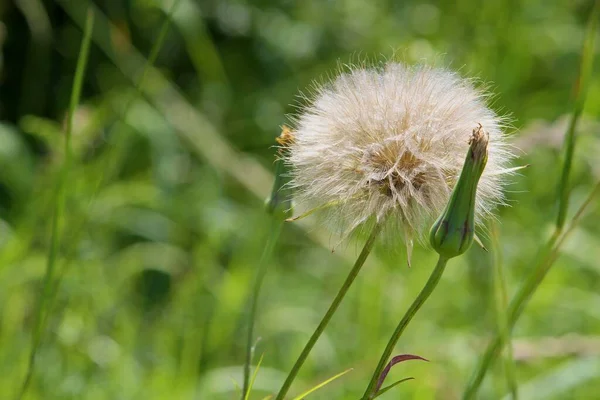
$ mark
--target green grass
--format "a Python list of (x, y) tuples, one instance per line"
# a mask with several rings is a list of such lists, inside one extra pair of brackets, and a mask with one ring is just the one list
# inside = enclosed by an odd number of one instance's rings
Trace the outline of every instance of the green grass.
[(513, 353), (513, 345), (511, 339), (511, 333), (508, 324), (508, 318), (507, 314), (508, 304), (508, 286), (505, 268), (500, 257), (501, 247), (501, 240), (498, 234), (498, 230), (497, 223), (493, 222), (490, 228), (490, 237), (494, 271), (494, 287), (496, 310), (496, 317), (498, 334), (505, 345), (504, 353), (503, 357), (504, 371), (506, 378), (507, 387), (510, 392), (512, 400), (516, 400), (519, 398), (518, 393), (518, 383), (515, 371), (515, 363)]
[[(315, 79), (324, 79), (342, 63), (397, 57), (409, 62), (441, 54), (437, 61), (488, 83), (494, 89), (493, 109), (513, 116), (514, 145), (522, 150), (519, 165), (531, 164), (517, 175), (507, 194), (510, 206), (498, 210), (498, 245), (489, 254), (474, 245), (465, 256), (450, 262), (435, 292), (411, 322), (396, 350), (426, 357), (430, 363), (398, 364), (386, 381), (415, 377), (377, 398), (459, 399), (489, 340), (499, 329), (494, 283), (495, 251), (502, 261), (509, 300), (539, 267), (548, 272), (520, 316), (510, 337), (514, 347), (512, 368), (521, 399), (588, 399), (600, 392), (599, 354), (592, 344), (600, 342), (600, 299), (598, 170), (600, 97), (598, 54), (585, 31), (594, 2), (542, 1), (377, 2), (245, 1), (48, 1), (29, 0), (0, 7), (2, 56), (1, 61), (0, 122), (0, 399), (18, 396), (28, 371), (33, 371), (23, 399), (239, 399), (246, 353), (249, 301), (259, 262), (271, 230), (271, 218), (263, 208), (274, 181), (274, 140), (303, 90)], [(363, 234), (341, 244), (311, 216), (285, 225), (266, 268), (255, 325), (256, 354), (264, 355), (248, 398), (258, 400), (276, 394), (367, 239)], [(411, 269), (407, 268), (404, 246), (398, 238), (382, 237), (296, 378), (287, 398), (292, 399), (349, 368), (353, 371), (307, 395), (308, 399), (356, 399), (362, 394), (391, 332), (429, 275), (436, 255), (416, 245)], [(501, 399), (510, 394), (503, 362), (491, 363), (477, 399)], [(562, 180), (561, 233), (544, 259), (532, 262), (557, 225), (557, 186)], [(77, 72), (89, 7), (95, 17), (85, 75)], [(82, 92), (79, 101), (71, 102), (77, 85)], [(36, 348), (34, 369), (29, 367), (32, 347)], [(579, 90), (573, 93), (573, 84), (581, 74)], [(584, 41), (588, 50), (582, 63), (581, 51)]]
[[(529, 301), (549, 271), (557, 255), (564, 238), (563, 232), (570, 196), (570, 189), (568, 184), (573, 161), (576, 128), (586, 101), (590, 76), (593, 69), (594, 40), (597, 33), (598, 19), (600, 11), (600, 1), (596, 1), (590, 17), (583, 47), (580, 65), (580, 72), (575, 85), (575, 106), (565, 138), (564, 149), (565, 155), (560, 176), (558, 198), (558, 208), (557, 219), (554, 232), (543, 246), (539, 256), (540, 260), (516, 294), (509, 307), (508, 330), (512, 329)], [(507, 332), (500, 329), (499, 333), (489, 345), (465, 391), (463, 398), (471, 400), (475, 397), (487, 370), (509, 338)], [(596, 189), (594, 188), (573, 219), (570, 226), (571, 230), (578, 221), (578, 217), (584, 212), (586, 207), (596, 194)]]
[(39, 346), (43, 339), (46, 328), (46, 321), (50, 309), (53, 290), (56, 286), (55, 279), (56, 264), (64, 230), (63, 222), (68, 191), (68, 180), (72, 165), (72, 150), (71, 146), (74, 116), (80, 100), (82, 85), (89, 53), (94, 20), (93, 12), (89, 12), (86, 21), (84, 36), (79, 53), (72, 90), (71, 94), (64, 138), (63, 158), (56, 184), (56, 192), (52, 202), (52, 217), (50, 239), (45, 272), (43, 280), (43, 288), (39, 298), (37, 307), (33, 315), (34, 319), (30, 354), (25, 378), (18, 398), (21, 399), (26, 393), (33, 377), (36, 358)]

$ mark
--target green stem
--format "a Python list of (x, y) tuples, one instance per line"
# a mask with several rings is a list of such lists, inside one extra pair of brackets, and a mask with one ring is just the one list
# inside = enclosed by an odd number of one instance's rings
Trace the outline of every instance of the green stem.
[(386, 347), (381, 357), (368, 386), (362, 398), (364, 400), (368, 400), (373, 399), (376, 394), (375, 389), (380, 376), (388, 361), (400, 337), (414, 316), (429, 297), (438, 284), (447, 264), (448, 259), (440, 255), (437, 263), (426, 284), (411, 305), (397, 326)]
[[(523, 284), (515, 297), (509, 306), (508, 313), (507, 330), (511, 332), (516, 322), (523, 310), (526, 303), (545, 276), (551, 264), (546, 262), (550, 254), (551, 247), (557, 239), (555, 234), (545, 246), (543, 261), (536, 266), (533, 273), (528, 277), (527, 281)], [(498, 356), (505, 343), (503, 336), (497, 334), (488, 346), (463, 396), (463, 400), (474, 399), (483, 380), (490, 366)]]
[[(510, 333), (528, 302), (549, 271), (559, 254), (560, 249), (565, 240), (580, 220), (584, 212), (596, 196), (600, 194), (600, 182), (598, 182), (576, 213), (567, 230), (561, 235), (559, 230), (557, 229), (544, 248), (540, 262), (536, 265), (526, 281), (521, 287), (512, 301), (508, 311), (508, 329)], [(503, 339), (500, 335), (496, 335), (489, 344), (467, 387), (463, 396), (463, 400), (474, 399), (489, 368), (498, 356), (500, 351), (505, 343)]]
[[(558, 210), (555, 231), (541, 253), (540, 261), (534, 269), (511, 303), (509, 310), (509, 330), (513, 328), (527, 302), (546, 275), (558, 253), (561, 244), (568, 232), (562, 235), (568, 209), (569, 195), (568, 184), (575, 146), (575, 134), (578, 121), (584, 108), (590, 79), (593, 69), (594, 44), (600, 11), (600, 0), (596, 0), (594, 7), (590, 15), (583, 46), (579, 75), (575, 88), (575, 103), (573, 112), (566, 135), (564, 144), (565, 156), (558, 188)], [(496, 336), (489, 345), (466, 389), (462, 399), (470, 399), (474, 398), (490, 365), (497, 357), (504, 343), (500, 337)], [(583, 209), (587, 206), (586, 201), (571, 223), (571, 229), (576, 223)], [(558, 244), (554, 244), (561, 238)]]
[(59, 173), (52, 217), (50, 245), (48, 253), (42, 292), (39, 298), (34, 318), (34, 323), (32, 335), (32, 344), (29, 356), (26, 375), (16, 399), (21, 399), (26, 394), (33, 376), (37, 352), (41, 343), (48, 316), (48, 305), (51, 299), (54, 287), (56, 263), (62, 236), (61, 221), (64, 215), (66, 200), (66, 184), (68, 180), (68, 173), (71, 167), (71, 142), (74, 114), (79, 103), (89, 51), (94, 21), (94, 14), (90, 11), (87, 16), (82, 43), (80, 48), (70, 100), (65, 134), (64, 151), (64, 160)]
[(576, 129), (579, 118), (584, 108), (593, 71), (594, 49), (594, 44), (600, 11), (600, 0), (596, 0), (587, 25), (586, 34), (584, 40), (579, 72), (578, 79), (575, 85), (575, 101), (573, 113), (570, 120), (564, 143), (565, 155), (558, 190), (559, 204), (556, 225), (558, 230), (561, 230), (564, 226), (568, 209), (569, 197), (569, 180), (575, 147), (576, 133)]
[(244, 367), (244, 374), (242, 395), (242, 399), (244, 399), (249, 388), (250, 376), (250, 367), (252, 359), (254, 335), (254, 326), (256, 318), (256, 313), (260, 292), (267, 270), (268, 264), (271, 259), (275, 245), (280, 235), (284, 221), (274, 216), (270, 216), (271, 224), (269, 231), (269, 235), (259, 263), (251, 296), (251, 300), (250, 309), (248, 317), (248, 325), (246, 345), (246, 357)]
[(358, 258), (332, 303), (316, 329), (308, 341), (281, 388), (275, 400), (283, 400), (300, 369), (317, 341), (336, 311), (365, 262), (373, 247), (376, 239), (382, 228), (382, 223), (377, 223), (374, 227)]

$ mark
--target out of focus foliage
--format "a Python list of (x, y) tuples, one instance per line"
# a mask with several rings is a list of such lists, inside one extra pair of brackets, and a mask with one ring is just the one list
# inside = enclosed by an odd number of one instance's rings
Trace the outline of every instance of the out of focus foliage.
[[(529, 270), (554, 218), (561, 145), (578, 65), (584, 29), (593, 2), (586, 0), (404, 1), (382, 0), (179, 0), (155, 64), (138, 92), (134, 87), (173, 3), (168, 0), (14, 0), (0, 4), (0, 398), (12, 398), (22, 385), (30, 347), (32, 320), (45, 268), (58, 167), (63, 159), (64, 122), (87, 8), (91, 7), (96, 17), (94, 37), (74, 134), (75, 165), (70, 169), (56, 290), (28, 399), (228, 399), (238, 397), (235, 386), (241, 382), (246, 309), (250, 284), (267, 235), (268, 219), (262, 205), (271, 188), (275, 136), (302, 102), (299, 93), (311, 94), (311, 82), (326, 80), (347, 64), (378, 63), (390, 58), (412, 63), (424, 60), (448, 66), (491, 87), (497, 95), (490, 101), (498, 112), (511, 115), (515, 144), (529, 168), (516, 178), (508, 194), (510, 205), (499, 212), (501, 253), (511, 295)], [(592, 399), (600, 392), (600, 206), (595, 203), (514, 331), (517, 375), (523, 399)], [(251, 398), (260, 399), (276, 391), (342, 281), (362, 239), (337, 245), (310, 217), (302, 224), (286, 224), (265, 283), (256, 330), (261, 339), (255, 351), (265, 356)], [(398, 351), (424, 355), (431, 363), (404, 364), (393, 371), (390, 378), (417, 377), (380, 398), (458, 399), (490, 333), (495, 330), (491, 256), (476, 248), (452, 262), (437, 291), (406, 332)], [(390, 332), (430, 272), (435, 256), (427, 249), (416, 249), (411, 269), (406, 268), (402, 245), (387, 237), (388, 246), (378, 247), (301, 373), (293, 391), (297, 393), (351, 366), (354, 371), (310, 396), (315, 399), (355, 399), (362, 392)], [(577, 207), (600, 174), (600, 80), (595, 73), (578, 138), (573, 175), (573, 207)], [(497, 364), (481, 393), (481, 399), (498, 399), (508, 393), (501, 362)]]

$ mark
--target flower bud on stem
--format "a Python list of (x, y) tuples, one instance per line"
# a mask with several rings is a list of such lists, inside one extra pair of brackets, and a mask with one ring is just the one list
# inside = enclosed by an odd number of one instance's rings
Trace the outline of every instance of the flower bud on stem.
[(243, 386), (241, 396), (242, 400), (246, 398), (250, 389), (250, 368), (253, 354), (254, 332), (254, 326), (257, 311), (260, 292), (275, 245), (279, 238), (285, 219), (291, 215), (292, 204), (291, 199), (291, 189), (286, 186), (287, 182), (284, 163), (281, 156), (283, 152), (287, 151), (289, 144), (293, 139), (293, 133), (287, 126), (283, 126), (281, 135), (276, 139), (280, 146), (276, 162), (275, 178), (271, 194), (265, 202), (266, 212), (269, 214), (268, 219), (270, 224), (268, 237), (260, 259), (258, 264), (251, 295), (248, 319), (245, 360), (243, 372)]
[(362, 399), (367, 400), (373, 399), (377, 394), (377, 388), (381, 386), (381, 377), (387, 362), (403, 332), (414, 316), (431, 294), (437, 285), (445, 269), (448, 260), (464, 253), (470, 246), (474, 239), (474, 224), (475, 202), (478, 183), (487, 162), (487, 148), (489, 140), (487, 133), (480, 124), (474, 131), (470, 141), (470, 145), (460, 177), (454, 188), (449, 201), (443, 213), (434, 224), (431, 230), (430, 237), (431, 245), (440, 255), (436, 266), (424, 287), (413, 302), (397, 326), (382, 355)]
[(433, 248), (443, 257), (450, 258), (463, 254), (472, 244), (474, 237), (474, 226), (475, 204), (478, 183), (487, 162), (487, 148), (489, 137), (480, 124), (473, 132), (470, 142), (470, 147), (459, 179), (454, 189), (444, 212), (434, 224), (430, 232), (430, 242)]

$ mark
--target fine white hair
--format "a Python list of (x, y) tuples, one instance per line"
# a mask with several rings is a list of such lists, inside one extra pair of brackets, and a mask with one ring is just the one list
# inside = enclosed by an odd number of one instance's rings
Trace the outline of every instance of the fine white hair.
[(407, 66), (393, 61), (378, 68), (355, 68), (341, 74), (329, 83), (319, 86), (295, 119), (293, 138), (284, 157), (291, 169), (291, 186), (294, 190), (296, 203), (305, 209), (320, 208), (333, 228), (344, 237), (369, 220), (386, 221), (397, 227), (402, 227), (401, 233), (412, 237), (423, 238), (435, 218), (441, 213), (460, 174), (473, 130), (481, 125), (489, 135), (488, 162), (477, 189), (476, 216), (478, 221), (491, 214), (496, 206), (503, 203), (503, 184), (512, 170), (508, 167), (513, 154), (505, 139), (503, 120), (486, 105), (488, 95), (482, 90), (475, 88), (472, 82), (449, 70), (427, 66)]

